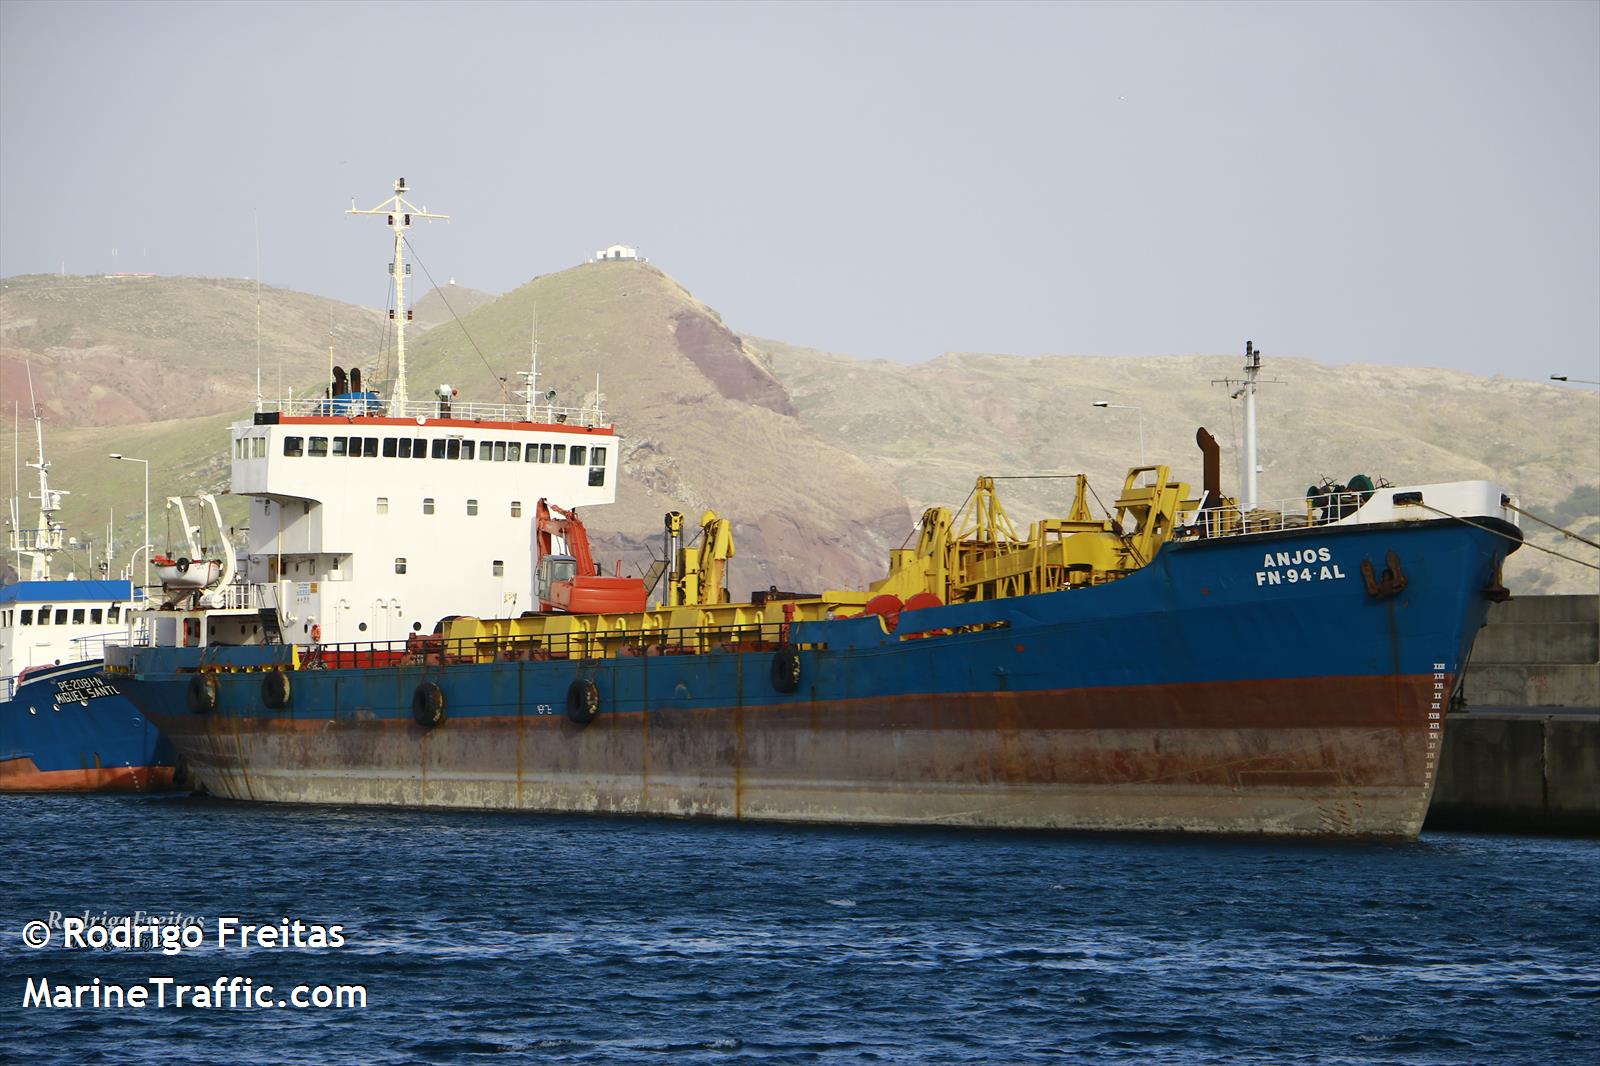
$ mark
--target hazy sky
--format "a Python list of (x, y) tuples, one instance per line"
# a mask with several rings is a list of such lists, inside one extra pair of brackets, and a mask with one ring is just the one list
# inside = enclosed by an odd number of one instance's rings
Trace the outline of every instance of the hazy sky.
[(1236, 352), (1249, 337), (1271, 354), (1439, 366), (1538, 379), (1553, 371), (1600, 379), (1600, 3), (606, 5), (5, 3), (0, 3), (0, 273), (137, 271), (250, 277), (256, 269), (252, 212), (259, 212), (265, 282), (379, 307), (387, 296), (383, 224), (342, 215), (352, 199), (372, 207), (405, 175), (419, 202), (454, 219), (412, 234), (434, 276), (497, 292), (576, 263), (610, 242), (630, 243), (745, 332), (850, 354), (916, 362), (949, 350), (1080, 354)]

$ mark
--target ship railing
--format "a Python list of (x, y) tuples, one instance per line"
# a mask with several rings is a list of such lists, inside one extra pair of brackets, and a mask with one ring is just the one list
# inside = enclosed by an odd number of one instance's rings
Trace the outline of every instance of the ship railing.
[(123, 631), (117, 630), (75, 638), (71, 641), (73, 661), (85, 661), (105, 658), (105, 649), (111, 645), (124, 643), (125, 635)]
[(457, 665), (474, 663), (601, 659), (773, 651), (789, 642), (789, 623), (765, 622), (735, 625), (619, 631), (522, 634), (483, 634), (471, 637), (445, 637), (441, 635), (415, 635), (405, 640), (327, 643), (300, 649), (301, 668), (358, 669), (408, 665)]
[(230, 584), (211, 591), (208, 595), (217, 609), (236, 610), (257, 610), (263, 607), (276, 606), (275, 586), (262, 586), (247, 582), (237, 581)]
[(516, 404), (442, 401), (436, 398), (400, 402), (378, 399), (375, 394), (353, 394), (339, 397), (285, 398), (275, 405), (279, 413), (296, 417), (377, 417), (423, 419), (445, 419), (486, 422), (568, 424), (592, 428), (609, 424), (602, 409), (595, 405), (580, 407)]
[(17, 530), (10, 533), (8, 551), (37, 552), (62, 551), (66, 546), (66, 531), (64, 525), (57, 525), (44, 530)]
[(1372, 493), (1357, 491), (1260, 502), (1246, 512), (1235, 506), (1206, 508), (1196, 513), (1189, 524), (1178, 531), (1178, 536), (1230, 537), (1282, 530), (1309, 529), (1341, 522), (1345, 524), (1365, 524), (1360, 514), (1362, 505)]

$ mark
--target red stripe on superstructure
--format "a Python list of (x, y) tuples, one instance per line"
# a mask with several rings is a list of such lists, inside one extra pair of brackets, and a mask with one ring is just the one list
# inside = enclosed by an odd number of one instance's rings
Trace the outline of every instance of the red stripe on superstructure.
[(174, 768), (170, 766), (112, 767), (41, 771), (30, 757), (0, 761), (0, 792), (137, 792), (170, 790), (174, 784)]
[(502, 430), (522, 432), (552, 432), (577, 434), (615, 436), (614, 425), (591, 427), (554, 423), (505, 422), (438, 418), (429, 418), (420, 426), (414, 418), (400, 418), (365, 416), (279, 416), (277, 425), (306, 425), (351, 428), (366, 426), (383, 426), (406, 427), (414, 430), (437, 426), (451, 428)]

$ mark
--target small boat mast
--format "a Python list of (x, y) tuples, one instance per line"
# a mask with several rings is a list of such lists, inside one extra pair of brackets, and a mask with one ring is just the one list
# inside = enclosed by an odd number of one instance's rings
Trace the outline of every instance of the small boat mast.
[(410, 227), (413, 219), (449, 221), (449, 215), (433, 214), (410, 203), (402, 195), (409, 190), (402, 176), (395, 181), (393, 196), (371, 209), (357, 209), (353, 198), (348, 214), (365, 215), (386, 215), (388, 225), (394, 232), (394, 257), (389, 268), (395, 284), (395, 307), (390, 313), (396, 323), (396, 374), (390, 397), (391, 412), (397, 416), (404, 416), (408, 396), (406, 382), (405, 341), (406, 324), (410, 316), (405, 304), (405, 281), (411, 270), (404, 260), (405, 233)]
[(50, 556), (65, 549), (65, 526), (55, 518), (62, 506), (62, 497), (70, 493), (65, 490), (52, 490), (49, 485), (50, 464), (45, 457), (42, 428), (44, 408), (35, 400), (30, 365), (27, 372), (38, 457), (36, 461), (26, 461), (27, 467), (38, 471), (39, 487), (38, 495), (30, 498), (39, 500), (39, 516), (37, 529), (24, 530), (20, 527), (21, 511), (18, 495), (14, 493), (10, 503), (12, 528), (9, 549), (17, 555), (20, 573), (23, 557), (29, 560), (29, 581), (49, 580), (51, 576)]

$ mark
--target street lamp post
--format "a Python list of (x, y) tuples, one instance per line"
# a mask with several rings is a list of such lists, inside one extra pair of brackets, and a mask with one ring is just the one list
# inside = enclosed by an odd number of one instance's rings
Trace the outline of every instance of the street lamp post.
[(145, 551), (144, 576), (143, 587), (148, 588), (150, 584), (150, 561), (149, 504), (149, 460), (136, 458), (119, 453), (111, 453), (109, 457), (115, 460), (128, 461), (142, 464), (144, 468), (144, 534), (142, 547)]
[(1142, 416), (1142, 407), (1116, 404), (1101, 400), (1093, 402), (1092, 406), (1103, 409), (1130, 410), (1138, 413), (1140, 462), (1141, 467), (1145, 465), (1145, 449)]

